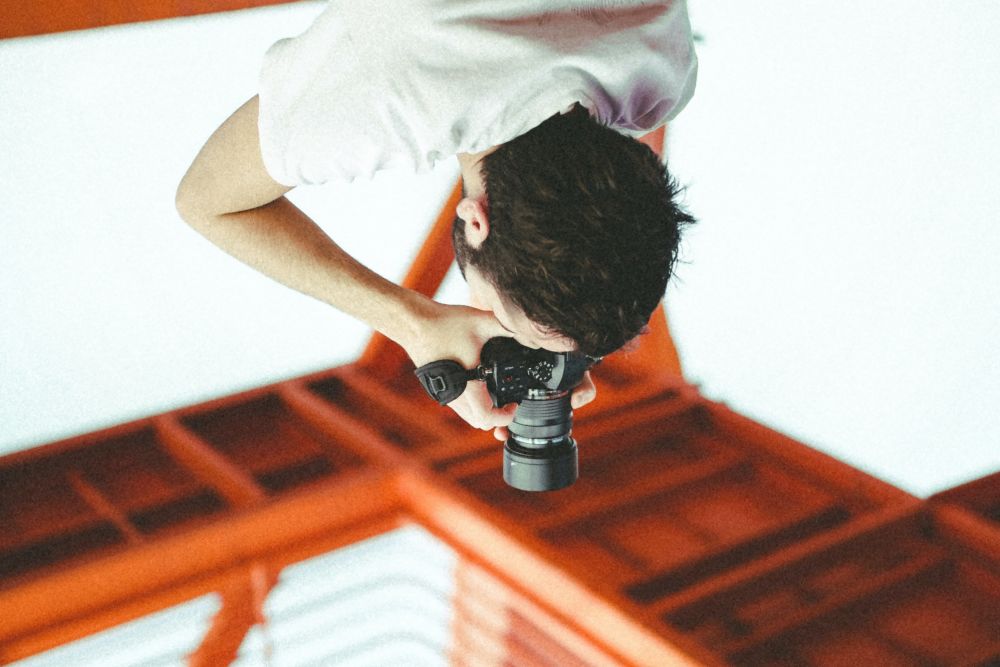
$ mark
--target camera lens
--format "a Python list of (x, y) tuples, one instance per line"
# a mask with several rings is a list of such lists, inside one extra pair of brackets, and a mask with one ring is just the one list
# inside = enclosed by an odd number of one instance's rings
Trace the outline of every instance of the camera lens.
[(522, 400), (515, 412), (514, 420), (509, 427), (511, 437), (505, 442), (503, 473), (505, 481), (512, 487), (526, 491), (541, 491), (556, 490), (573, 484), (578, 476), (578, 459), (576, 443), (570, 435), (572, 427), (572, 412), (569, 392), (552, 392), (541, 390), (529, 390), (529, 397)]

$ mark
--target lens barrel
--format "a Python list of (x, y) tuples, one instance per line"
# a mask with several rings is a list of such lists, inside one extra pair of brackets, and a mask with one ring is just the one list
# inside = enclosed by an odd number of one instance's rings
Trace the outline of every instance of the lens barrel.
[(553, 392), (555, 396), (548, 396), (548, 392), (531, 390), (531, 397), (523, 399), (515, 412), (514, 420), (508, 428), (511, 437), (505, 442), (503, 472), (504, 480), (512, 487), (526, 491), (545, 491), (561, 489), (574, 483), (578, 477), (578, 457), (576, 443), (570, 435), (572, 427), (572, 412), (569, 392)]

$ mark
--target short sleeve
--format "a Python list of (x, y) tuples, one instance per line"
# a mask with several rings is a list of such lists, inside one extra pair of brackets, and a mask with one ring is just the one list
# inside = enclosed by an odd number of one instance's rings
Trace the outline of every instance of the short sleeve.
[(351, 31), (350, 8), (346, 3), (331, 2), (308, 30), (299, 36), (278, 41), (265, 54), (260, 72), (258, 125), (263, 162), (270, 175), (278, 182), (289, 186), (320, 183), (335, 179), (352, 180), (380, 161), (385, 129), (365, 120), (377, 82), (371, 80), (366, 63)]
[(429, 170), (440, 159), (460, 153), (475, 153), (511, 140), (541, 124), (547, 118), (580, 103), (603, 122), (626, 134), (639, 135), (669, 120), (681, 110), (693, 93), (697, 67), (684, 0), (653, 2), (624, 0), (611, 8), (598, 0), (427, 0), (367, 0), (363, 3), (332, 0), (309, 29), (299, 36), (277, 42), (266, 53), (261, 70), (259, 96), (261, 150), (265, 166), (273, 179), (288, 186), (369, 178), (380, 170), (401, 167), (418, 173)]

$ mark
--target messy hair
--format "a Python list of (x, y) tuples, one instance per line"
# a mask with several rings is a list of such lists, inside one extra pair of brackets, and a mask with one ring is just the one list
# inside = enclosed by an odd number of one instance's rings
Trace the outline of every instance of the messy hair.
[(658, 157), (649, 147), (598, 122), (579, 104), (570, 113), (554, 115), (533, 130), (500, 146), (481, 161), (490, 227), (488, 237), (475, 249), (468, 243), (459, 219), (452, 232), (459, 268), (472, 265), (499, 291), (543, 329), (572, 339), (582, 353), (600, 357), (618, 349), (642, 332), (663, 295), (676, 262), (682, 228), (695, 221), (677, 202), (680, 189)]

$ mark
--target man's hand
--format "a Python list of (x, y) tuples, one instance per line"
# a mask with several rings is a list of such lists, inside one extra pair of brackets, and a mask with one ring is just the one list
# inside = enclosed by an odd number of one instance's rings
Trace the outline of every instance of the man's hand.
[[(491, 312), (463, 306), (451, 306), (428, 301), (422, 311), (418, 333), (412, 340), (404, 342), (403, 347), (417, 367), (442, 359), (456, 360), (466, 369), (476, 368), (480, 361), (480, 352), (486, 341), (494, 337), (510, 337), (510, 332), (501, 325)], [(448, 404), (461, 418), (475, 428), (482, 430), (491, 430), (498, 441), (506, 441), (509, 436), (507, 427), (511, 422), (517, 406), (513, 404), (495, 409), (484, 382), (470, 381), (461, 395)], [(576, 410), (596, 399), (596, 388), (588, 370), (579, 386), (574, 389), (570, 405)]]
[[(463, 306), (454, 306), (428, 301), (423, 304), (416, 333), (409, 340), (401, 341), (402, 346), (417, 367), (442, 359), (454, 360), (467, 369), (475, 368), (479, 364), (481, 349), (488, 339), (510, 335), (490, 312)], [(512, 404), (503, 408), (495, 408), (484, 384), (478, 381), (470, 381), (461, 395), (448, 404), (461, 418), (475, 428), (483, 430), (505, 430), (512, 420), (516, 405)]]

